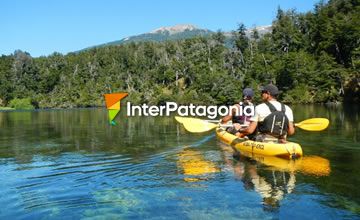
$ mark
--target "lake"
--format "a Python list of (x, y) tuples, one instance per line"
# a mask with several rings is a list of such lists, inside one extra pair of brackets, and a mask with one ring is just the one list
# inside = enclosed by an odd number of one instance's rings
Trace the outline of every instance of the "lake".
[(171, 117), (126, 117), (123, 109), (115, 127), (108, 125), (106, 109), (47, 110), (0, 112), (0, 174), (2, 178), (0, 182), (0, 219), (191, 219), (345, 219), (360, 219), (360, 177), (359, 173), (360, 161), (360, 113), (358, 104), (329, 106), (323, 105), (292, 106), (296, 122), (313, 117), (324, 117), (330, 119), (330, 125), (327, 130), (319, 132), (308, 132), (297, 129), (295, 135), (289, 139), (302, 145), (305, 158), (312, 160), (312, 165), (306, 169), (292, 170), (280, 169), (269, 164), (242, 156), (234, 160), (230, 148), (219, 141), (213, 132), (198, 134), (189, 133)]

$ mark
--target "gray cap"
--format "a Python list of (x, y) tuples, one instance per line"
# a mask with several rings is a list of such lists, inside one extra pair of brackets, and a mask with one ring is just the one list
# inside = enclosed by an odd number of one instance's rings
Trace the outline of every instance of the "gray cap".
[(243, 96), (246, 97), (252, 98), (254, 95), (254, 91), (250, 88), (245, 88), (243, 91)]
[(280, 92), (276, 86), (272, 84), (269, 84), (260, 88), (261, 91), (265, 91), (269, 93), (270, 95), (275, 96), (279, 94)]

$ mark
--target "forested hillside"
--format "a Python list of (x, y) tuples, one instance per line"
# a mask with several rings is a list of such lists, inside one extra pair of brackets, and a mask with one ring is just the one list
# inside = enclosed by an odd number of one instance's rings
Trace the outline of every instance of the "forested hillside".
[(112, 92), (130, 92), (128, 100), (137, 103), (145, 103), (160, 104), (169, 100), (181, 103), (208, 104), (229, 104), (241, 98), (241, 91), (246, 85), (254, 88), (272, 82), (282, 90), (281, 99), (290, 103), (305, 103), (347, 101), (360, 102), (360, 0), (333, 0), (326, 3), (318, 3), (310, 13), (298, 13), (294, 10), (286, 11), (278, 9), (277, 15), (272, 24), (272, 32), (261, 37), (255, 30), (249, 39), (245, 33), (246, 27), (240, 23), (235, 32), (231, 48), (225, 44), (225, 36), (220, 31), (209, 37), (196, 37), (182, 40), (161, 42), (138, 42), (92, 49), (65, 55), (54, 53), (46, 57), (32, 58), (27, 52), (15, 51), (12, 55), (0, 57), (0, 97), (2, 106), (10, 106), (23, 102), (40, 108), (104, 106), (102, 94)]

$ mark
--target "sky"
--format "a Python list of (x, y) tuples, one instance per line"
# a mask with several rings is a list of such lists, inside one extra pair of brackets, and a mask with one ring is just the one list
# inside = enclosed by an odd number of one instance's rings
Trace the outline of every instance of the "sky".
[(311, 11), (319, 0), (218, 0), (139, 0), (54, 0), (0, 0), (0, 54), (9, 55), (18, 49), (28, 52), (34, 57), (50, 54), (54, 52), (66, 53), (80, 50), (87, 47), (121, 39), (126, 37), (145, 33), (164, 26), (173, 26), (179, 24), (190, 24), (215, 31), (219, 30), (226, 31), (236, 30), (238, 23), (244, 23), (247, 28), (257, 26), (270, 25), (276, 16), (277, 8), (288, 9), (294, 9), (298, 12), (304, 12)]

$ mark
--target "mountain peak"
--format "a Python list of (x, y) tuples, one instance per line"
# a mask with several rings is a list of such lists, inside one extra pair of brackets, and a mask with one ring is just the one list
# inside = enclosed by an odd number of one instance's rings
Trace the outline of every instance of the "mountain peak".
[[(208, 29), (200, 28), (190, 24), (178, 24), (178, 25), (166, 27), (161, 27), (154, 30), (150, 32), (132, 36), (127, 37), (120, 40), (110, 42), (98, 45), (91, 47), (83, 49), (89, 49), (89, 48), (106, 46), (113, 45), (118, 45), (131, 42), (146, 42), (144, 41), (160, 42), (172, 40), (179, 40), (186, 39), (194, 37), (202, 36), (204, 37), (212, 35), (214, 32)], [(261, 26), (255, 27), (246, 31), (246, 34), (249, 38), (254, 29), (258, 29), (257, 30), (260, 36), (272, 31), (271, 30), (272, 26), (271, 25), (267, 26)], [(223, 33), (230, 43), (230, 39), (233, 38), (233, 32), (223, 32)]]
[(174, 34), (188, 30), (192, 30), (199, 29), (195, 26), (190, 24), (178, 24), (178, 25), (166, 27), (161, 27), (151, 31), (151, 32), (148, 33), (158, 33), (169, 32), (169, 34)]

